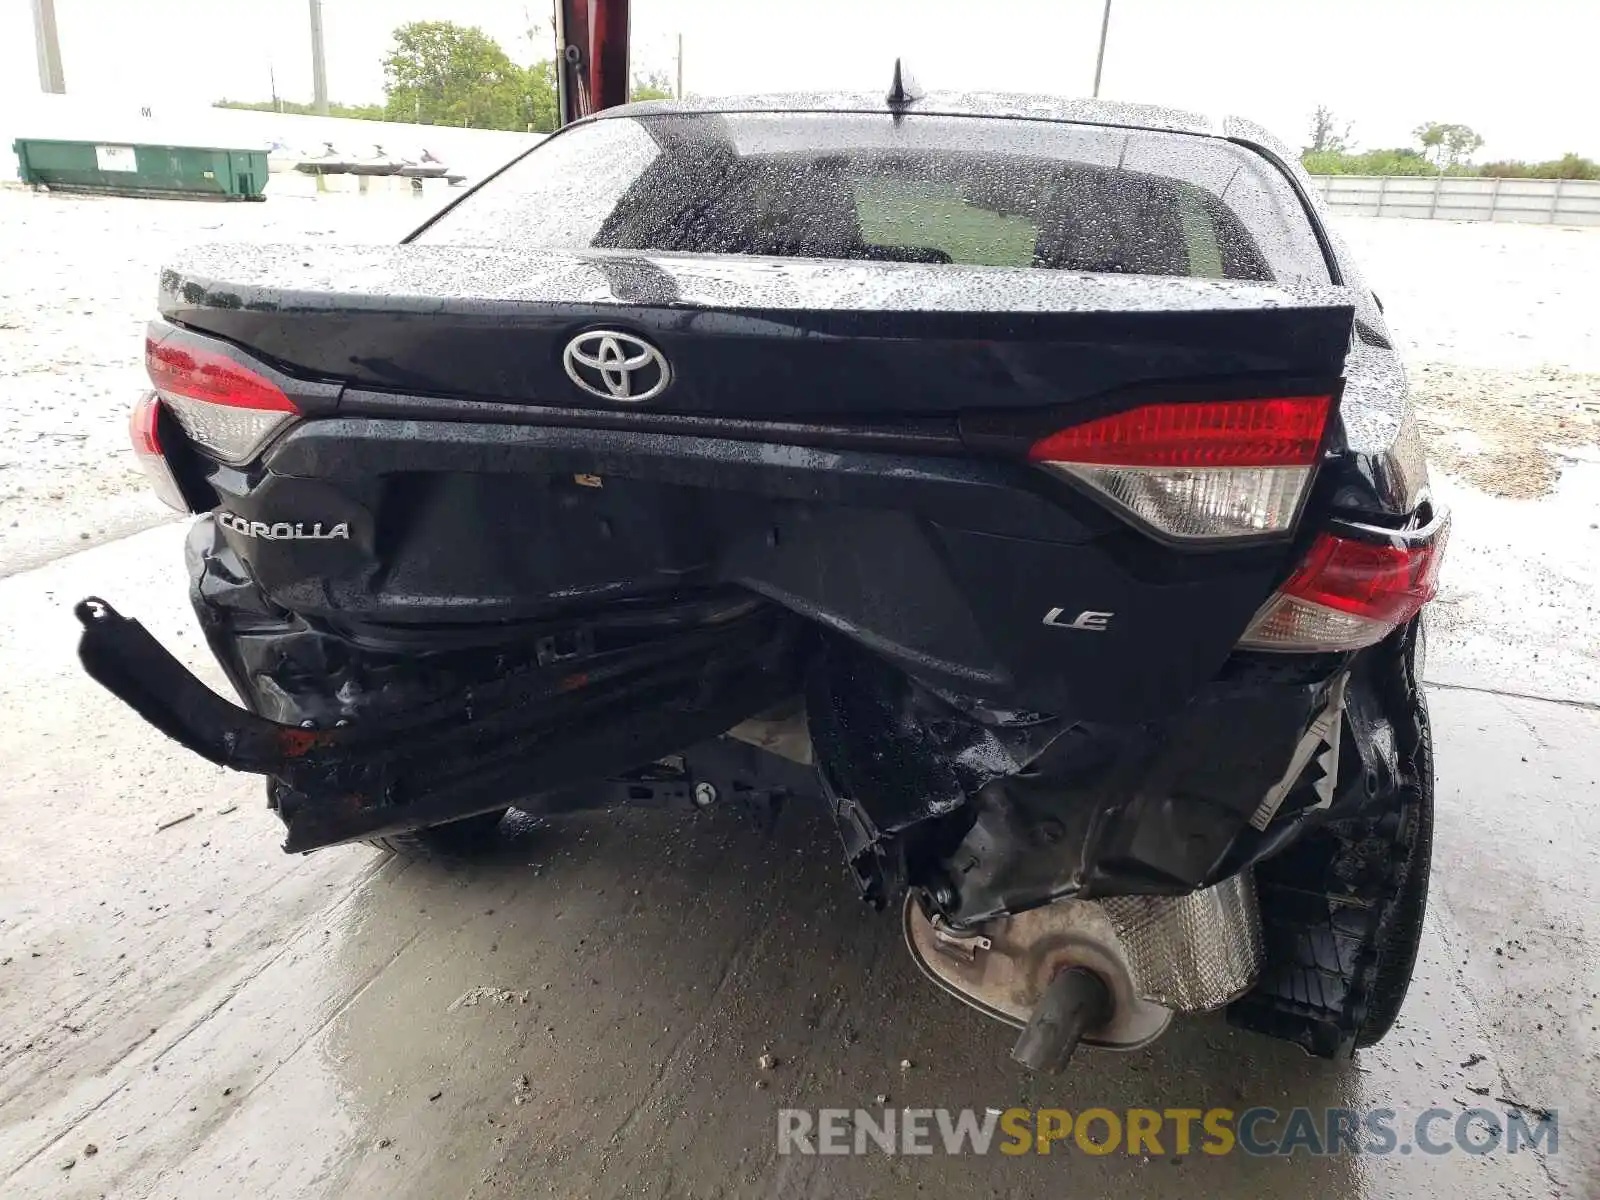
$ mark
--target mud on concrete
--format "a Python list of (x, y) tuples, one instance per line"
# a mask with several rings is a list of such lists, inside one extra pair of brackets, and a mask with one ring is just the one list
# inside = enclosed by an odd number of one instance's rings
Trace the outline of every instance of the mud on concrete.
[(1519, 371), (1422, 362), (1408, 371), (1417, 412), (1433, 470), (1459, 478), (1488, 494), (1515, 499), (1532, 499), (1552, 493), (1565, 467), (1600, 442), (1600, 375), (1564, 371), (1554, 368)]

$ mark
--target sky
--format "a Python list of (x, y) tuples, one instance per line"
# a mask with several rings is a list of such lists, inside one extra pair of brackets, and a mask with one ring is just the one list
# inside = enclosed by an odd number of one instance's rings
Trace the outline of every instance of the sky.
[[(1468, 123), (1487, 139), (1477, 159), (1553, 157), (1570, 150), (1600, 159), (1600, 105), (1594, 100), (1595, 47), (1600, 46), (1600, 1), (1587, 0), (1113, 0), (1102, 96), (1248, 115), (1298, 147), (1318, 103), (1354, 124), (1354, 139), (1362, 149), (1406, 145), (1415, 126), (1431, 120)], [(1091, 89), (1103, 0), (634, 0), (634, 72), (674, 71), (677, 37), (683, 35), (685, 88), (704, 97), (761, 91), (846, 88), (887, 89), (894, 57), (903, 56), (924, 88), (1004, 90), (1087, 96)], [(166, 107), (202, 105), (219, 98), (266, 99), (273, 85), (288, 99), (311, 99), (308, 0), (55, 0), (68, 91)], [(551, 55), (550, 0), (322, 0), (330, 96), (349, 103), (382, 99), (382, 58), (394, 26), (413, 19), (447, 19), (482, 27), (522, 63)], [(37, 87), (29, 0), (0, 0), (0, 102)]]

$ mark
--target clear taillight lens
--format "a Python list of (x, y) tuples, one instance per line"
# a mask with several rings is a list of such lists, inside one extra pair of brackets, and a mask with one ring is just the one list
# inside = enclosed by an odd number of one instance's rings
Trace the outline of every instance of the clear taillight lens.
[(184, 512), (190, 511), (180, 486), (161, 449), (158, 426), (161, 408), (160, 400), (155, 393), (146, 392), (137, 400), (130, 413), (129, 428), (132, 445), (137, 460), (158, 498), (171, 507)]
[(1095, 467), (1048, 463), (1090, 485), (1147, 523), (1172, 536), (1182, 538), (1245, 536), (1286, 530), (1291, 528), (1311, 473), (1310, 467), (1260, 468), (1184, 469)]
[(1148, 405), (1065, 429), (1041, 439), (1029, 449), (1030, 460), (1084, 483), (1161, 532), (1176, 538), (1204, 539), (1284, 532), (1292, 527), (1310, 481), (1333, 400), (1330, 396), (1301, 396), (1237, 401)]
[(274, 382), (221, 354), (146, 339), (146, 369), (161, 398), (187, 434), (203, 450), (225, 462), (237, 464), (251, 459), (275, 436), (299, 417), (298, 409)]
[(1360, 540), (1320, 533), (1299, 567), (1255, 616), (1240, 643), (1243, 648), (1297, 652), (1348, 651), (1373, 644), (1416, 615), (1437, 592), (1439, 571), (1449, 531), (1450, 515), (1441, 511), (1422, 532), (1395, 535), (1387, 541)]

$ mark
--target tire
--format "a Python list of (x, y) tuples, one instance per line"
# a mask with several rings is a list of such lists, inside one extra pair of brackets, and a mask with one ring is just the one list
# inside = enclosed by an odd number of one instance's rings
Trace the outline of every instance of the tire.
[(1393, 731), (1400, 760), (1394, 783), (1351, 814), (1307, 832), (1286, 849), (1254, 866), (1266, 954), (1262, 974), (1252, 989), (1228, 1007), (1230, 1024), (1298, 1044), (1312, 1056), (1340, 1061), (1386, 1037), (1405, 1003), (1423, 932), (1432, 855), (1435, 781), (1430, 717), (1417, 677), (1415, 644), (1397, 634), (1387, 663), (1376, 663), (1364, 686)]
[(1358, 1048), (1374, 1045), (1389, 1033), (1404, 1004), (1421, 944), (1429, 885), (1434, 825), (1434, 774), (1431, 723), (1425, 699), (1419, 691), (1416, 700), (1420, 735), (1415, 762), (1415, 784), (1401, 817), (1396, 843), (1402, 848), (1394, 904), (1380, 926), (1377, 942), (1377, 958), (1365, 1016), (1358, 1029), (1355, 1043)]
[(369, 840), (368, 844), (403, 857), (439, 861), (468, 861), (484, 857), (500, 845), (497, 836), (498, 827), (509, 809), (500, 809), (451, 822)]

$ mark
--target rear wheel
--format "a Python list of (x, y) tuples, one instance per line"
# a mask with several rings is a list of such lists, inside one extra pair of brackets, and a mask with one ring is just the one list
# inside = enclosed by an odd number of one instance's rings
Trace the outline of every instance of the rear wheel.
[(449, 861), (461, 861), (483, 857), (498, 845), (497, 830), (508, 809), (500, 809), (451, 822), (369, 840), (368, 844), (405, 857)]
[(1255, 865), (1266, 961), (1255, 987), (1229, 1006), (1230, 1023), (1296, 1043), (1317, 1057), (1340, 1059), (1387, 1036), (1406, 998), (1423, 934), (1434, 827), (1434, 763), (1429, 713), (1419, 682), (1415, 624), (1373, 652), (1357, 679), (1360, 703), (1346, 712), (1343, 770), (1360, 767), (1354, 750), (1355, 720), (1370, 731), (1386, 726), (1398, 754), (1391, 786), (1369, 787), (1368, 800), (1349, 815), (1304, 833), (1288, 849)]
[(1356, 1047), (1372, 1046), (1387, 1034), (1401, 1011), (1411, 980), (1422, 937), (1430, 875), (1434, 812), (1434, 781), (1431, 729), (1426, 701), (1419, 693), (1417, 698), (1420, 739), (1415, 761), (1414, 789), (1399, 815), (1395, 841), (1399, 857), (1394, 903), (1383, 918), (1378, 931), (1376, 961), (1365, 1017), (1356, 1033)]

